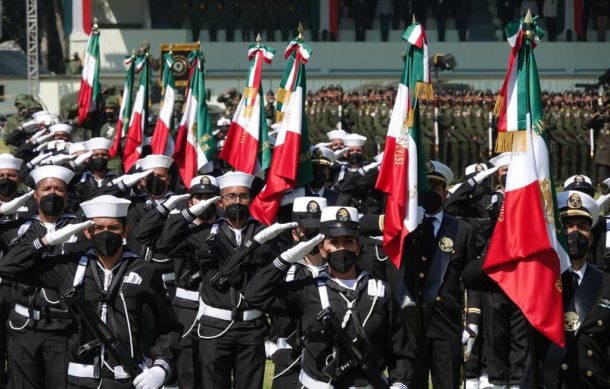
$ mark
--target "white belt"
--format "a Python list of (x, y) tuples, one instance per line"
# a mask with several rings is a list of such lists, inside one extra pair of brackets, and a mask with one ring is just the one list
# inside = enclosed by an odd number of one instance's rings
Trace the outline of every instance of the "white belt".
[(20, 304), (16, 303), (14, 309), (15, 312), (20, 315), (29, 318), (36, 320), (40, 320), (40, 314), (41, 314), (39, 310), (34, 310), (30, 311), (27, 307)]
[[(308, 375), (302, 368), (299, 375), (299, 380), (305, 388), (310, 389), (332, 389), (335, 387), (329, 382), (325, 382), (317, 380)], [(347, 389), (375, 389), (371, 384), (369, 384), (365, 386), (351, 386)], [(382, 379), (386, 380), (388, 379), (382, 375)]]
[(168, 273), (162, 274), (162, 279), (164, 283), (174, 282), (176, 278), (176, 276), (174, 272), (170, 272), (172, 273)]
[[(93, 365), (80, 364), (72, 362), (69, 362), (68, 371), (68, 375), (75, 377), (86, 378), (93, 378), (95, 379), (100, 378), (95, 376), (95, 366)], [(121, 365), (119, 365), (112, 368), (114, 374), (114, 378), (118, 380), (129, 378), (130, 376)]]
[[(200, 300), (200, 311), (202, 315), (228, 321), (234, 320), (232, 311), (213, 307), (206, 304)], [(250, 321), (262, 316), (262, 312), (253, 308), (252, 310), (239, 311), (238, 313), (242, 316), (242, 321)]]
[(199, 301), (199, 292), (197, 291), (191, 291), (183, 288), (177, 287), (175, 296), (182, 299), (193, 301)]
[(292, 349), (292, 347), (287, 343), (286, 338), (278, 338), (276, 342), (278, 350), (279, 349)]

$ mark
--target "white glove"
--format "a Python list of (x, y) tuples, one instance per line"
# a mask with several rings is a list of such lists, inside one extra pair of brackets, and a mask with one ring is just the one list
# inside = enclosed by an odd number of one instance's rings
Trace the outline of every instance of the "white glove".
[(476, 378), (472, 379), (467, 379), (465, 382), (465, 384), (464, 389), (479, 389), (479, 380)]
[(136, 389), (157, 389), (162, 387), (164, 383), (166, 377), (166, 373), (164, 369), (158, 366), (154, 366), (150, 368), (147, 368), (133, 380), (133, 384)]
[(423, 222), (425, 214), (425, 210), (422, 206), (418, 206), (417, 209), (417, 225), (419, 225)]
[(189, 208), (189, 212), (195, 216), (199, 216), (200, 215), (208, 208), (215, 203), (221, 199), (220, 195), (206, 200), (202, 200), (197, 203)]
[(388, 388), (391, 389), (401, 389), (406, 388), (406, 385), (402, 384), (393, 384)]
[(600, 212), (605, 212), (607, 207), (607, 203), (610, 198), (610, 194), (606, 194), (608, 195), (603, 195), (599, 197), (599, 198), (595, 200), (599, 208)]
[(294, 263), (300, 260), (316, 246), (324, 240), (325, 235), (319, 233), (317, 236), (308, 241), (298, 243), (298, 244), (280, 254), (280, 258), (289, 263)]
[(35, 151), (39, 152), (45, 149), (49, 150), (54, 149), (59, 140), (51, 140), (42, 144), (41, 144), (35, 148)]
[(69, 161), (75, 158), (77, 156), (73, 155), (63, 154), (57, 154), (59, 155), (52, 156), (41, 162), (41, 164), (45, 164), (60, 165), (65, 162)]
[[(469, 324), (468, 327), (469, 331), (466, 329), (463, 330), (462, 339), (462, 344), (466, 344), (467, 342), (470, 338), (474, 338), (478, 333), (478, 326), (474, 324)], [(473, 336), (471, 332), (475, 334)]]
[(381, 161), (376, 161), (374, 162), (373, 162), (364, 166), (358, 170), (359, 173), (364, 176), (366, 173), (372, 169), (376, 168), (381, 165)]
[(33, 190), (25, 194), (12, 200), (7, 202), (0, 205), (0, 214), (5, 215), (10, 215), (14, 214), (17, 210), (33, 196), (34, 192)]
[(381, 152), (381, 153), (374, 157), (374, 159), (375, 161), (382, 162), (384, 154), (384, 152)]
[(183, 194), (181, 195), (176, 195), (170, 196), (164, 203), (163, 201), (163, 205), (166, 209), (170, 210), (174, 209), (179, 203), (189, 198), (191, 196), (188, 194)]
[(479, 184), (488, 177), (495, 173), (498, 169), (498, 168), (499, 167), (495, 166), (493, 167), (488, 169), (480, 172), (476, 174), (473, 178), (476, 183)]
[(60, 229), (46, 234), (42, 239), (43, 243), (47, 246), (52, 246), (64, 243), (68, 241), (74, 234), (94, 225), (94, 221), (87, 221), (82, 223), (72, 224), (68, 225)]
[(50, 152), (46, 153), (42, 153), (37, 156), (28, 163), (30, 168), (31, 166), (32, 168), (36, 166), (42, 161), (51, 156), (53, 154)]
[(448, 191), (450, 195), (454, 194), (456, 190), (460, 188), (458, 187), (461, 187), (462, 183), (459, 183), (455, 184), (452, 188), (448, 189)]
[(313, 147), (317, 148), (321, 147), (325, 147), (329, 148), (330, 147), (332, 143), (330, 142), (320, 142), (322, 143), (318, 143)]
[(125, 188), (130, 188), (136, 184), (139, 180), (147, 176), (153, 172), (152, 168), (144, 172), (136, 173), (124, 176), (120, 181)]
[(259, 244), (263, 244), (278, 236), (282, 232), (289, 229), (295, 228), (299, 225), (295, 222), (288, 223), (283, 224), (279, 223), (275, 223), (267, 227), (255, 235), (253, 239)]
[(337, 150), (334, 151), (334, 152), (336, 159), (338, 159), (344, 156), (344, 154), (350, 149), (347, 147)]
[(88, 159), (92, 156), (93, 152), (92, 151), (88, 151), (76, 157), (73, 163), (76, 166), (74, 167), (79, 167), (83, 165), (87, 159)]
[(42, 129), (33, 135), (30, 139), (30, 143), (34, 144), (35, 145), (41, 145), (47, 143), (52, 140), (53, 134), (45, 134), (46, 129)]

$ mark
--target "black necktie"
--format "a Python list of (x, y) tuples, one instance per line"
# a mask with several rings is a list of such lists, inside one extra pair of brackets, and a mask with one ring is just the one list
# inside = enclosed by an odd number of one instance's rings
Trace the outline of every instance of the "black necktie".
[(578, 282), (580, 277), (576, 272), (568, 271), (567, 277), (564, 294), (564, 309), (568, 309), (570, 306), (575, 296), (576, 291), (579, 285)]

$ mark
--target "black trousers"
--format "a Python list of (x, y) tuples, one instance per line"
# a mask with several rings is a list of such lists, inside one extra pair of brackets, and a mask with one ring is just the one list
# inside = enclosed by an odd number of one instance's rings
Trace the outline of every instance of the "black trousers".
[(431, 373), (432, 379), (432, 384), (435, 389), (458, 389), (460, 385), (461, 368), (462, 358), (462, 348), (461, 339), (451, 340), (435, 339), (424, 337), (420, 337), (416, 339), (416, 353), (415, 370), (412, 383), (409, 386), (410, 389), (429, 389), (429, 383), (428, 377)]
[(298, 379), (301, 368), (300, 361), (294, 364), (293, 349), (281, 349), (274, 352), (272, 359), (275, 365), (274, 376), (279, 376), (273, 379), (272, 389), (298, 388), (301, 386)]
[[(196, 324), (191, 332), (191, 333), (183, 337), (180, 342), (182, 348), (176, 364), (176, 369), (178, 384), (181, 389), (196, 389), (201, 388), (200, 374), (198, 373), (199, 365), (199, 341), (196, 334)], [(184, 326), (184, 332), (188, 331), (191, 327), (197, 315), (197, 309), (192, 309), (174, 305), (174, 311), (179, 321)]]
[(498, 385), (519, 385), (522, 377), (528, 355), (528, 323), (520, 309), (503, 293), (489, 292), (481, 295), (484, 341), (483, 351), (490, 383)]
[(15, 389), (22, 389), (67, 388), (67, 344), (65, 331), (42, 331), (27, 328), (21, 331), (9, 330), (8, 351), (8, 388)]
[(7, 364), (7, 340), (8, 336), (7, 329), (7, 324), (8, 316), (10, 312), (12, 303), (11, 292), (11, 288), (9, 284), (4, 283), (0, 283), (0, 389), (3, 389), (7, 387), (7, 383), (8, 377), (6, 368)]
[(239, 389), (262, 388), (264, 375), (265, 360), (264, 337), (260, 329), (231, 329), (217, 339), (200, 339), (199, 348), (201, 379), (207, 389), (224, 389), (232, 388)]

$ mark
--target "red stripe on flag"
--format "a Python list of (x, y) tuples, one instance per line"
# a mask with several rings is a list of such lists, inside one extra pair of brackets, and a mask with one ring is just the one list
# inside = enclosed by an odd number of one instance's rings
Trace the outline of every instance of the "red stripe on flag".
[(186, 126), (182, 125), (179, 129), (176, 139), (175, 150), (173, 157), (174, 160), (184, 184), (189, 190), (190, 186), (190, 183), (197, 173), (198, 168), (197, 164), (198, 160), (197, 152), (188, 141), (188, 130)]
[(169, 130), (165, 122), (159, 118), (157, 121), (151, 141), (152, 154), (156, 154), (165, 155), (167, 141), (169, 134)]
[(537, 180), (523, 187), (506, 193), (504, 205), (497, 222), (483, 267), (484, 271), (502, 288), (507, 295), (522, 311), (532, 326), (548, 338), (562, 347), (565, 342), (563, 311), (563, 303), (560, 282), (560, 266), (559, 259), (549, 240), (542, 205), (540, 188)]
[(231, 122), (227, 137), (223, 148), (218, 158), (225, 160), (238, 171), (244, 172), (249, 174), (253, 174), (256, 166), (256, 160), (258, 149), (258, 141), (253, 137), (242, 127), (236, 122)]
[(92, 17), (91, 4), (91, 0), (81, 0), (82, 2), (82, 13), (83, 11), (82, 17), (84, 32), (88, 35), (90, 35), (92, 30)]
[(119, 152), (122, 135), (123, 124), (122, 119), (123, 118), (119, 117), (116, 127), (114, 140), (109, 152), (110, 157), (113, 158), (117, 156)]
[(330, 0), (329, 3), (329, 29), (331, 33), (335, 36), (337, 36), (339, 30), (338, 26), (339, 14), (339, 0)]
[(139, 112), (134, 112), (132, 119), (132, 126), (129, 127), (126, 141), (123, 156), (123, 162), (124, 172), (127, 173), (135, 164), (140, 157), (140, 152), (136, 149), (141, 146), (143, 140), (142, 137), (142, 114)]
[(79, 127), (83, 123), (85, 119), (86, 119), (91, 107), (93, 88), (86, 81), (86, 80), (81, 78), (80, 92), (78, 99), (78, 121)]

